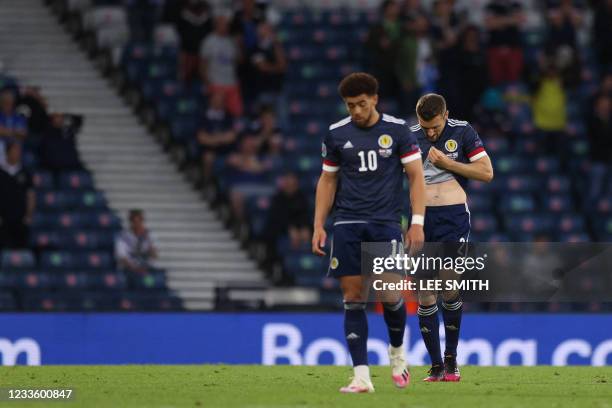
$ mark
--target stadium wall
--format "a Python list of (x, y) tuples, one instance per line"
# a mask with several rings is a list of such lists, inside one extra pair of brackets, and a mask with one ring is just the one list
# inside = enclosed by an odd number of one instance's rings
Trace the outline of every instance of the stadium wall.
[[(337, 313), (102, 313), (52, 313), (12, 314), (0, 314), (0, 352), (3, 365), (118, 364), (288, 364), (307, 365), (328, 364), (345, 365), (350, 363), (342, 332), (342, 315)], [(612, 365), (612, 314), (558, 314), (552, 315), (468, 314), (464, 319), (458, 359), (460, 364), (495, 365)], [(370, 335), (369, 348), (371, 364), (388, 364), (386, 327), (381, 316), (369, 315)], [(410, 363), (416, 365), (427, 364), (425, 348), (421, 340), (416, 317), (409, 316), (405, 342)]]

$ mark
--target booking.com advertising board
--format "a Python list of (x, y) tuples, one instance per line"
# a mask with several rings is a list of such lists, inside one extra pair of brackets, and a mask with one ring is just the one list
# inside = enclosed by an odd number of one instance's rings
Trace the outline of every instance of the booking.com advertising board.
[[(3, 365), (112, 364), (283, 364), (306, 365), (329, 364), (346, 365), (351, 363), (343, 338), (343, 319), (341, 313), (241, 313), (95, 314), (67, 313), (63, 314), (0, 314), (0, 352)], [(466, 314), (464, 318), (458, 358), (459, 364), (490, 365), (612, 365), (612, 315), (590, 315), (580, 314), (554, 315)], [(369, 318), (370, 339), (368, 344), (370, 364), (387, 364), (387, 335), (382, 316), (371, 314)], [(415, 316), (409, 316), (405, 339), (410, 365), (422, 365), (428, 363)]]

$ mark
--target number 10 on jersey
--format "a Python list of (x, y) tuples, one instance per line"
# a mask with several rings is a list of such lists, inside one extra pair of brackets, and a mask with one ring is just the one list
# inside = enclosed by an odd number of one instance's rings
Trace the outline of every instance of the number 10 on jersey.
[[(371, 171), (375, 171), (377, 168), (377, 154), (375, 150), (368, 150), (366, 155), (366, 151), (359, 151), (358, 154), (361, 160), (361, 165), (359, 168), (359, 172)], [(365, 159), (367, 155), (367, 160)]]

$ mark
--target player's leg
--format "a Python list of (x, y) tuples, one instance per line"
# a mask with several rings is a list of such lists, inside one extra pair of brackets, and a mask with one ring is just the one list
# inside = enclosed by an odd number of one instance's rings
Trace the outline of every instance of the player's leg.
[(419, 306), (417, 311), (421, 335), (431, 360), (432, 365), (427, 376), (423, 381), (430, 382), (435, 382), (443, 380), (443, 364), (440, 347), (439, 326), (439, 322), (437, 300), (437, 293), (429, 291), (419, 291), (418, 297), (419, 301)]
[[(389, 338), (389, 357), (392, 370), (392, 379), (395, 385), (400, 388), (404, 388), (409, 384), (410, 378), (410, 373), (408, 369), (403, 342), (406, 323), (406, 312), (401, 290), (394, 293), (385, 293), (383, 303), (383, 312), (384, 320), (387, 326)], [(392, 226), (371, 224), (368, 228), (369, 235), (368, 239), (372, 242), (386, 242), (390, 244), (390, 250), (395, 253), (403, 252), (403, 240), (401, 228)], [(391, 276), (388, 278), (397, 282), (404, 277), (401, 274), (397, 276)]]
[[(444, 323), (445, 331), (444, 374), (445, 381), (455, 382), (460, 380), (460, 372), (456, 361), (457, 351), (457, 347), (460, 335), (460, 330), (462, 318), (463, 304), (459, 291), (454, 290), (452, 291), (442, 291), (442, 314)], [(450, 232), (445, 238), (447, 250), (452, 252), (450, 255), (454, 257), (463, 257), (467, 256), (467, 247), (469, 238), (470, 224), (470, 216), (467, 206), (458, 205), (460, 206), (449, 206), (449, 210), (444, 216), (444, 224), (451, 227)], [(441, 271), (441, 278), (447, 280), (458, 280), (462, 276), (451, 270)]]
[[(437, 293), (433, 291), (419, 291), (418, 295), (419, 305), (417, 312), (419, 323), (420, 332), (429, 355), (432, 365), (427, 376), (423, 381), (430, 382), (435, 382), (443, 380), (443, 364), (440, 347), (439, 328), (439, 322), (437, 300)], [(426, 243), (431, 243), (436, 242), (436, 228), (438, 224), (438, 207), (427, 207), (424, 227), (425, 239)], [(426, 247), (427, 256), (435, 256), (431, 244)], [(427, 278), (432, 276), (424, 276)]]
[(366, 312), (367, 298), (362, 283), (360, 255), (361, 247), (361, 226), (357, 224), (343, 224), (335, 227), (333, 237), (329, 274), (339, 279), (342, 292), (345, 312), (344, 317), (344, 327), (345, 337), (354, 368), (354, 377), (349, 385), (340, 389), (341, 392), (354, 393), (373, 392), (374, 388), (371, 381), (369, 372), (367, 350), (368, 326)]
[[(458, 291), (443, 291), (442, 296), (443, 300), (442, 305), (442, 312), (445, 330), (444, 372), (444, 380), (447, 381), (455, 382), (460, 380), (460, 374), (456, 360), (459, 337), (462, 318), (463, 304), (460, 295)], [(449, 271), (456, 276), (448, 278), (456, 280), (457, 276), (453, 271)]]

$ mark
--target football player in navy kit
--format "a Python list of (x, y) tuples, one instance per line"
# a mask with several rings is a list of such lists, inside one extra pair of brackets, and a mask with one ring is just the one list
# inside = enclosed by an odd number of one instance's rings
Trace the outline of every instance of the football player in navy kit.
[[(353, 73), (342, 79), (338, 89), (350, 115), (344, 119), (331, 125), (322, 145), (323, 168), (317, 187), (312, 249), (315, 254), (323, 256), (327, 236), (324, 227), (326, 219), (334, 206), (334, 228), (330, 256), (329, 273), (340, 281), (344, 303), (344, 330), (355, 373), (351, 383), (339, 391), (350, 393), (373, 392), (367, 358), (367, 343), (368, 331), (366, 313), (366, 285), (361, 275), (361, 242), (376, 242), (403, 243), (403, 238), (400, 223), (401, 214), (403, 173), (408, 177), (413, 216), (411, 226), (405, 235), (405, 245), (420, 249), (424, 239), (424, 182), (421, 155), (416, 138), (404, 121), (377, 111), (378, 81), (367, 73)], [(384, 319), (387, 325), (390, 340), (389, 351), (393, 383), (403, 389), (409, 382), (409, 374), (406, 364), (403, 344), (406, 316), (403, 300), (400, 296), (396, 301), (384, 303)]]
[[(418, 124), (411, 127), (411, 131), (418, 140), (424, 159), (423, 163), (426, 186), (426, 214), (424, 228), (426, 242), (453, 243), (464, 243), (469, 241), (470, 225), (470, 214), (467, 206), (465, 188), (468, 179), (490, 182), (493, 177), (493, 168), (479, 135), (467, 122), (449, 119), (445, 100), (441, 95), (427, 94), (420, 98), (416, 107)], [(462, 311), (462, 302), (458, 291), (442, 291), (442, 312), (445, 330), (445, 351), (443, 360), (440, 348), (437, 292), (421, 291), (419, 295), (419, 305), (418, 312), (420, 331), (433, 364), (425, 381), (431, 382), (442, 381), (460, 381), (460, 374), (456, 360), (457, 349)], [(450, 276), (451, 279), (457, 279), (457, 275), (452, 271), (440, 271), (440, 275)]]

